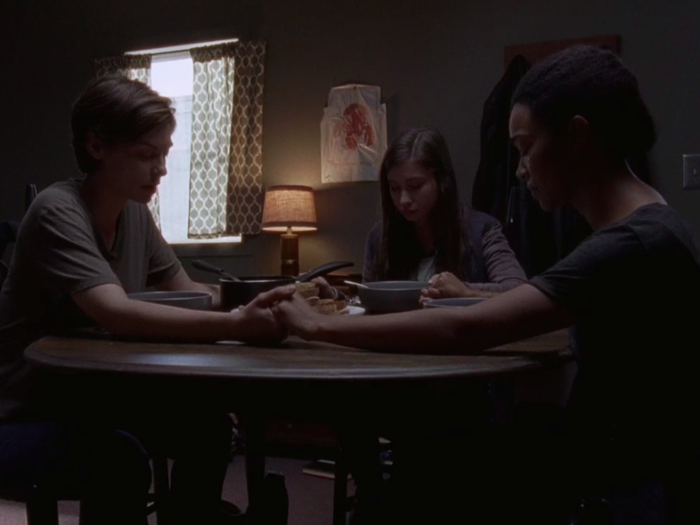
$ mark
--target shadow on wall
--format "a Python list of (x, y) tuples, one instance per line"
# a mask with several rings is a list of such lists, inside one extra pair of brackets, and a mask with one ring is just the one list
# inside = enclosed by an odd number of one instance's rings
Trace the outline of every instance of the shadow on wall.
[(364, 255), (364, 246), (367, 235), (374, 224), (381, 216), (379, 185), (375, 182), (353, 182), (355, 183), (326, 184), (315, 190), (318, 231), (300, 235), (301, 272), (332, 260), (348, 260), (356, 263), (352, 271), (360, 271)]

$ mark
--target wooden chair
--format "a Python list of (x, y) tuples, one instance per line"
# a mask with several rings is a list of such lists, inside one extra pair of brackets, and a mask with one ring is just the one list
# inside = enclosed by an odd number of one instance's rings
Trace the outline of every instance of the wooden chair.
[[(20, 222), (13, 220), (0, 221), (0, 259), (2, 258), (8, 246), (16, 241)], [(26, 213), (37, 194), (37, 188), (35, 184), (27, 184), (25, 188), (25, 204), (24, 209)], [(10, 270), (4, 261), (0, 260), (0, 288)]]

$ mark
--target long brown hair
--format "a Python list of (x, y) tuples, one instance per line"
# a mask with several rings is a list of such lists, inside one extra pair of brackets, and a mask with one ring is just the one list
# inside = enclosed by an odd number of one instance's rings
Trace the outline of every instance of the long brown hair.
[(448, 271), (465, 281), (465, 262), (470, 245), (468, 233), (464, 227), (467, 210), (463, 209), (459, 201), (455, 174), (446, 141), (437, 129), (430, 127), (408, 129), (395, 139), (386, 152), (380, 170), (380, 180), (382, 211), (382, 237), (376, 265), (377, 280), (405, 280), (417, 268), (423, 255), (414, 224), (404, 218), (394, 205), (389, 187), (388, 174), (393, 167), (408, 162), (415, 162), (432, 173), (436, 180), (438, 189), (438, 197), (429, 219), (436, 247), (435, 266), (437, 272)]

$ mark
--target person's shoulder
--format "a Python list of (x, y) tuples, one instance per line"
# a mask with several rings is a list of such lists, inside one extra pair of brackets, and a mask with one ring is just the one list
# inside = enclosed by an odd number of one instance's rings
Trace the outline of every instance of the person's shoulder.
[(484, 212), (473, 209), (469, 209), (464, 212), (465, 219), (472, 229), (477, 229), (483, 231), (496, 227), (500, 227), (500, 222), (494, 217)]
[(67, 180), (54, 183), (37, 194), (33, 206), (53, 208), (54, 207), (61, 207), (67, 204), (74, 204), (80, 200), (80, 190), (79, 182), (74, 179)]
[(691, 238), (690, 230), (686, 222), (674, 208), (666, 204), (660, 203), (653, 203), (640, 207), (627, 217), (617, 223), (602, 229), (601, 232), (615, 232), (627, 230), (633, 232), (643, 240), (650, 242), (661, 239), (674, 237), (684, 239)]
[(382, 223), (378, 221), (372, 227), (369, 231), (367, 235), (368, 241), (377, 241), (381, 239), (382, 231)]
[(646, 245), (666, 245), (670, 243), (681, 243), (695, 253), (696, 249), (691, 231), (688, 225), (681, 215), (671, 206), (659, 203), (642, 206), (625, 221), (626, 225), (636, 233)]
[(60, 216), (86, 215), (86, 211), (80, 193), (79, 181), (73, 179), (54, 183), (38, 193), (22, 221), (23, 224), (28, 222), (45, 220)]
[(89, 211), (80, 194), (79, 182), (74, 179), (55, 183), (39, 192), (22, 219), (18, 234), (19, 239), (35, 238), (43, 232), (50, 231), (65, 231), (75, 228), (83, 229), (90, 228), (91, 216)]
[(626, 219), (626, 222), (634, 226), (638, 227), (663, 224), (672, 226), (686, 228), (685, 222), (677, 211), (672, 207), (666, 204), (660, 203), (654, 203), (640, 207)]

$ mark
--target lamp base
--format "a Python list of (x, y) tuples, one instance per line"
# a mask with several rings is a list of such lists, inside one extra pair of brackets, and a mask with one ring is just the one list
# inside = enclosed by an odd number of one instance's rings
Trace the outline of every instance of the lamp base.
[(299, 260), (298, 239), (298, 235), (293, 233), (281, 234), (281, 275), (288, 276), (299, 276)]

